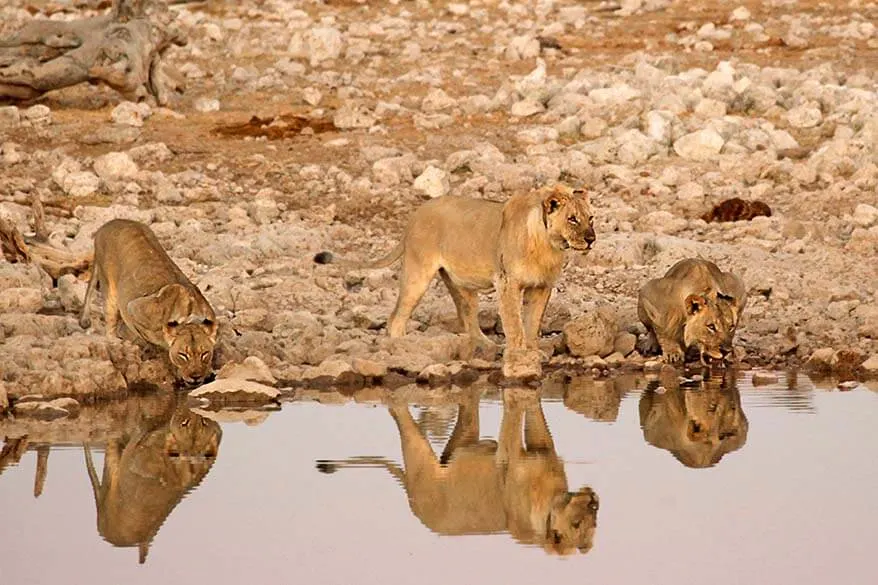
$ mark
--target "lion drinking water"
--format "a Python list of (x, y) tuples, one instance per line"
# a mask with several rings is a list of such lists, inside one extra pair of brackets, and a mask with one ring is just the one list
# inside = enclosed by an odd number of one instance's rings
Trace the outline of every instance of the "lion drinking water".
[[(461, 326), (476, 347), (494, 347), (479, 327), (477, 292), (496, 288), (499, 298), (499, 312), (507, 342), (503, 373), (508, 376), (519, 376), (524, 371), (514, 365), (516, 358), (530, 350), (536, 350), (540, 326), (552, 288), (560, 274), (567, 248), (588, 251), (596, 239), (591, 206), (585, 192), (558, 186), (513, 196), (505, 203), (451, 196), (441, 197), (424, 204), (412, 215), (399, 244), (385, 256), (373, 262), (359, 263), (339, 261), (347, 269), (384, 268), (402, 258), (399, 295), (388, 325), (389, 337), (403, 337), (408, 320), (438, 271), (454, 301)], [(333, 254), (322, 252), (314, 257), (317, 263), (333, 263)], [(538, 362), (535, 371), (531, 368), (524, 370), (528, 374), (539, 374)]]
[(95, 234), (94, 262), (80, 317), (80, 324), (84, 329), (91, 326), (90, 307), (96, 288), (100, 288), (104, 295), (106, 330), (107, 336), (115, 335), (119, 317), (132, 332), (147, 342), (168, 350), (170, 362), (179, 377), (186, 383), (199, 383), (211, 373), (217, 326), (213, 309), (196, 286), (192, 284), (166, 253), (149, 227), (134, 221), (118, 219), (105, 223)]
[(640, 290), (638, 302), (638, 316), (647, 329), (647, 337), (640, 346), (641, 353), (648, 354), (662, 352), (665, 360), (670, 363), (682, 362), (688, 349), (695, 348), (704, 364), (705, 357), (715, 360), (726, 360), (731, 356), (733, 337), (746, 303), (747, 297), (743, 281), (736, 274), (721, 271), (713, 262), (692, 257), (678, 262), (661, 278), (650, 280)]

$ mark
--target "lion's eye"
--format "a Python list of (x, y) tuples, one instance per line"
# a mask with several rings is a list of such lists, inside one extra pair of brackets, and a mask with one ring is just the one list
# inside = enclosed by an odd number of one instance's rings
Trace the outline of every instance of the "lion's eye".
[(190, 421), (190, 420), (188, 417), (181, 422), (181, 427), (186, 427), (189, 425)]
[(589, 220), (589, 225), (592, 226), (593, 226), (594, 222), (594, 218), (592, 217), (590, 217)]
[(714, 334), (717, 330), (716, 326), (713, 324), (709, 324), (707, 327), (709, 331), (714, 332)]
[(201, 360), (203, 361), (207, 361), (209, 359), (210, 355), (210, 353), (208, 352), (204, 352), (201, 356)]
[(573, 225), (578, 225), (579, 223), (579, 221), (577, 217), (575, 216), (571, 216), (568, 218), (568, 222)]
[(178, 355), (179, 358), (184, 361), (189, 361), (189, 355), (183, 352), (179, 352)]

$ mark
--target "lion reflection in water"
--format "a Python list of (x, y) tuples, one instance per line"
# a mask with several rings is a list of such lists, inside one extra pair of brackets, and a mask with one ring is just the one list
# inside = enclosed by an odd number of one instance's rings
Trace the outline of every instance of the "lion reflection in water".
[(676, 373), (663, 376), (661, 382), (666, 391), (660, 393), (651, 388), (643, 392), (639, 405), (640, 421), (645, 441), (654, 446), (669, 451), (675, 458), (688, 467), (699, 468), (714, 466), (728, 453), (740, 449), (746, 442), (749, 424), (741, 405), (740, 394), (736, 386), (733, 372), (729, 371), (722, 377), (707, 378), (698, 388), (689, 389), (680, 387)]
[(391, 405), (389, 411), (397, 425), (401, 440), (404, 468), (380, 458), (357, 458), (341, 461), (319, 461), (318, 469), (329, 474), (341, 467), (381, 466), (387, 469), (404, 486), (413, 513), (430, 530), (443, 535), (486, 534), (508, 532), (520, 543), (540, 545), (549, 553), (569, 554), (578, 550), (584, 553), (591, 549), (597, 520), (598, 497), (590, 487), (584, 487), (576, 492), (569, 492), (563, 463), (556, 453), (538, 395), (532, 390), (507, 389), (504, 393), (504, 408), (498, 441), (479, 439), (479, 393), (471, 393), (459, 404), (457, 420), (451, 436), (441, 456), (437, 458), (430, 444), (413, 418), (407, 405)]
[(139, 546), (139, 562), (144, 563), (150, 543), (170, 513), (188, 492), (198, 486), (215, 462), (222, 433), (217, 422), (201, 416), (180, 405), (162, 422), (139, 429), (125, 441), (118, 440), (110, 441), (106, 447), (102, 479), (98, 479), (89, 447), (84, 445), (86, 463), (96, 502), (98, 531), (105, 540), (119, 547)]

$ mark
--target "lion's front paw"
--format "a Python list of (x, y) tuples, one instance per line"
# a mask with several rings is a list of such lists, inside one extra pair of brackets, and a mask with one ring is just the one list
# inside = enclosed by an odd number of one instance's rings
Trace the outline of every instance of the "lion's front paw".
[(664, 353), (662, 357), (662, 361), (667, 364), (678, 365), (683, 363), (685, 357), (683, 352), (679, 350), (671, 350)]

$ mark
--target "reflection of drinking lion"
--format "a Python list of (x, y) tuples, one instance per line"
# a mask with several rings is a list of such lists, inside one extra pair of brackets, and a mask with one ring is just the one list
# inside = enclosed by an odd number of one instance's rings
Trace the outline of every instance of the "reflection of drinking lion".
[(379, 466), (386, 468), (405, 488), (412, 511), (430, 530), (445, 535), (483, 534), (508, 532), (520, 543), (541, 545), (548, 553), (568, 554), (578, 550), (585, 553), (592, 547), (598, 508), (598, 498), (591, 488), (585, 487), (576, 492), (569, 492), (563, 464), (557, 454), (538, 398), (528, 391), (525, 398), (513, 397), (514, 391), (507, 390), (504, 396), (504, 408), (499, 440), (479, 440), (479, 396), (474, 394), (459, 405), (457, 421), (451, 437), (441, 457), (437, 458), (406, 406), (391, 406), (389, 410), (399, 429), (405, 469), (380, 458), (358, 458), (342, 461), (318, 461), (318, 469), (329, 474), (340, 467)]
[(106, 447), (102, 480), (98, 479), (89, 447), (84, 447), (87, 467), (96, 502), (98, 531), (111, 544), (122, 547), (138, 546), (140, 563), (145, 561), (150, 543), (167, 517), (185, 495), (199, 484), (210, 469), (216, 457), (222, 432), (217, 423), (194, 413), (184, 406), (179, 406), (164, 423), (138, 430), (126, 441), (111, 441)]
[(742, 447), (746, 441), (749, 423), (741, 407), (740, 395), (734, 383), (733, 374), (728, 372), (725, 380), (717, 378), (709, 379), (702, 383), (701, 388), (691, 389), (680, 388), (675, 376), (665, 385), (666, 391), (659, 393), (653, 390), (644, 390), (639, 404), (640, 420), (645, 440), (653, 446), (670, 451), (679, 461), (688, 467), (699, 468), (717, 465), (724, 455)]

